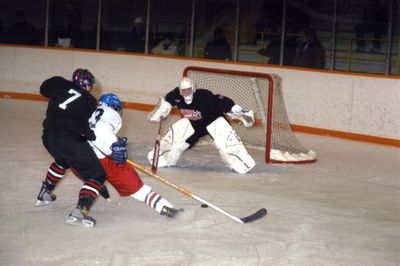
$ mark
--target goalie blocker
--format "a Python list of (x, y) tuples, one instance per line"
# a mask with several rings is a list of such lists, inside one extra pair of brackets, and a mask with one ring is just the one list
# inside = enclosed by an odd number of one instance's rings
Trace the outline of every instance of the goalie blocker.
[[(231, 126), (223, 117), (219, 117), (207, 127), (207, 131), (212, 137), (222, 159), (228, 167), (240, 174), (246, 173), (255, 166), (255, 162), (251, 156), (249, 155), (240, 138)], [(160, 155), (158, 161), (158, 167), (168, 167), (176, 165), (180, 157), (187, 148), (189, 148), (189, 144), (185, 140), (194, 134), (194, 130), (187, 118), (182, 118), (172, 125), (167, 131), (160, 141)], [(148, 158), (151, 163), (153, 158), (154, 150), (153, 150), (148, 153)]]

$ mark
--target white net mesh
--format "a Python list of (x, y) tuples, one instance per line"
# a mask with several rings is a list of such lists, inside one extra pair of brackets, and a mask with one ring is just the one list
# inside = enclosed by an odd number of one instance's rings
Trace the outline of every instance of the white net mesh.
[[(258, 73), (231, 71), (201, 68), (197, 67), (188, 67), (184, 74), (192, 79), (198, 88), (203, 88), (211, 91), (215, 94), (220, 94), (229, 97), (234, 100), (236, 104), (254, 110), (257, 127), (246, 128), (241, 125), (234, 123), (232, 125), (244, 143), (248, 148), (252, 148), (266, 150), (266, 162), (307, 162), (316, 161), (316, 154), (310, 150), (305, 149), (296, 137), (290, 127), (286, 111), (282, 92), (280, 79), (278, 76)], [(270, 92), (272, 92), (272, 99), (268, 100), (270, 96)], [(268, 129), (271, 129), (270, 135)]]

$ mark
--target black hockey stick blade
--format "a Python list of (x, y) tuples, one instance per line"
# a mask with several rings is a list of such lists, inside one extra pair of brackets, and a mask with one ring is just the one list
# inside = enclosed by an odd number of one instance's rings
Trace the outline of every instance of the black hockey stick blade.
[(262, 218), (267, 214), (267, 211), (264, 207), (256, 212), (246, 217), (242, 218), (239, 218), (244, 222), (242, 223), (247, 223), (252, 222), (258, 220)]

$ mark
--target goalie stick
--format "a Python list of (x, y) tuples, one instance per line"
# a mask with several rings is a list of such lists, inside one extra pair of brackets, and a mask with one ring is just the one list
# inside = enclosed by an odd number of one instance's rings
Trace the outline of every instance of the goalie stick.
[(160, 149), (160, 145), (161, 133), (163, 116), (161, 116), (160, 119), (158, 131), (156, 139), (154, 146), (154, 150), (152, 164), (151, 169), (153, 173), (156, 173), (158, 166), (158, 162)]
[(175, 184), (168, 180), (156, 174), (150, 170), (130, 160), (127, 160), (127, 163), (134, 167), (136, 169), (152, 177), (153, 177), (167, 185), (168, 185), (182, 193), (202, 203), (207, 205), (217, 211), (223, 214), (239, 223), (244, 224), (255, 221), (262, 218), (267, 214), (267, 211), (264, 207), (254, 213), (242, 218), (239, 218), (230, 214), (218, 207), (212, 204), (198, 196), (197, 196), (188, 190), (180, 186)]

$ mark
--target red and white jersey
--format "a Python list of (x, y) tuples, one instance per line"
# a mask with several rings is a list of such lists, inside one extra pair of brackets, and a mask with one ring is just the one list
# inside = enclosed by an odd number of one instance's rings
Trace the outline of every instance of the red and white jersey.
[(92, 115), (89, 121), (91, 127), (94, 131), (96, 137), (95, 141), (88, 142), (92, 145), (95, 152), (99, 159), (101, 159), (108, 155), (112, 154), (111, 145), (118, 140), (117, 134), (122, 126), (122, 120), (120, 114), (116, 111), (110, 107), (106, 106), (98, 106), (94, 113)]

